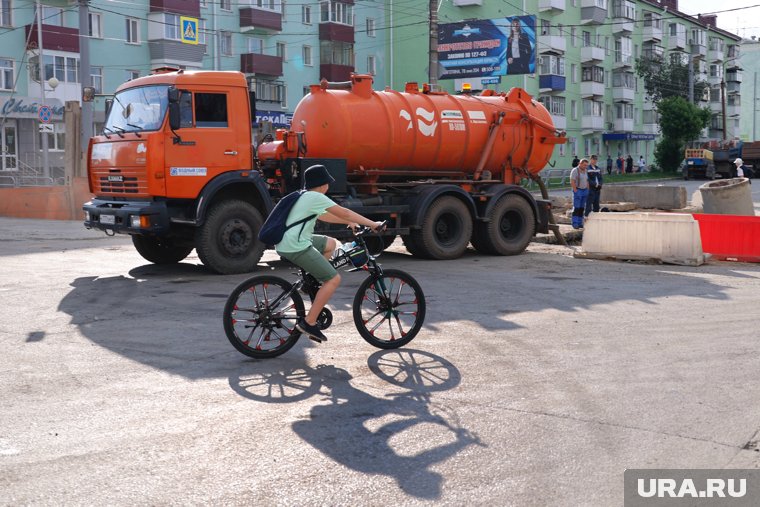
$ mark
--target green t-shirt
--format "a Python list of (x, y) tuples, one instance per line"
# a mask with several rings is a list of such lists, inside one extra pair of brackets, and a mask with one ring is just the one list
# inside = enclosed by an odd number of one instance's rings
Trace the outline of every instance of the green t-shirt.
[[(296, 202), (291, 209), (285, 224), (288, 225), (311, 215), (321, 216), (329, 208), (337, 204), (321, 192), (307, 191)], [(277, 252), (290, 253), (299, 252), (312, 246), (311, 242), (313, 233), (317, 218), (315, 217), (302, 225), (300, 224), (287, 230), (284, 235), (282, 241), (275, 246)]]

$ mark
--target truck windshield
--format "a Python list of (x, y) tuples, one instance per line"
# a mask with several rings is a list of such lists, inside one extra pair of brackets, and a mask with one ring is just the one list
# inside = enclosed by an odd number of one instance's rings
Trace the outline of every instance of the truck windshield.
[(170, 85), (160, 85), (156, 86), (146, 86), (124, 90), (116, 94), (105, 128), (115, 131), (130, 132), (146, 130), (158, 130), (161, 126), (168, 104), (168, 97), (167, 92)]

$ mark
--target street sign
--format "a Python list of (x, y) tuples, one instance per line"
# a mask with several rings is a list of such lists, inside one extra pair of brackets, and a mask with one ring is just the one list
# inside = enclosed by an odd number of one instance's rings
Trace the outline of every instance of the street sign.
[(196, 18), (182, 16), (180, 17), (181, 35), (181, 42), (183, 43), (196, 45), (199, 43), (198, 30), (198, 19)]
[(39, 133), (54, 133), (54, 125), (49, 123), (42, 123), (38, 125), (39, 131)]
[(38, 111), (38, 116), (40, 121), (44, 123), (48, 123), (52, 120), (53, 112), (51, 107), (47, 105), (40, 105)]

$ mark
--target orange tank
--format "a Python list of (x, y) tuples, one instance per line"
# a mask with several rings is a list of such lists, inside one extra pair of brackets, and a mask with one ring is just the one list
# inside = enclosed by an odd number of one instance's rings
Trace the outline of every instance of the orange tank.
[(334, 158), (346, 160), (349, 180), (355, 181), (364, 177), (384, 181), (408, 178), (445, 177), (471, 179), (492, 179), (512, 183), (517, 182), (529, 173), (536, 174), (544, 168), (552, 155), (554, 146), (565, 142), (564, 133), (556, 131), (547, 110), (522, 89), (514, 88), (507, 94), (474, 96), (432, 92), (420, 92), (416, 83), (407, 84), (405, 92), (371, 90), (372, 80), (369, 75), (353, 75), (350, 85), (339, 90), (325, 82), (311, 86), (311, 91), (296, 107), (290, 131), (278, 136), (282, 140), (261, 144), (258, 153), (260, 160), (293, 158), (298, 155), (297, 135), (303, 133), (306, 149), (299, 154), (311, 158)]

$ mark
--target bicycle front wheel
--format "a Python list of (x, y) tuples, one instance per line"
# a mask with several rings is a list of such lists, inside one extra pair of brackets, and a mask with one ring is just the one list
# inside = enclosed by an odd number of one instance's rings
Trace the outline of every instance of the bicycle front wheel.
[(380, 278), (369, 277), (361, 284), (353, 303), (353, 314), (356, 327), (362, 337), (373, 346), (383, 349), (392, 349), (406, 345), (415, 337), (421, 328), (425, 317), (425, 300), (423, 292), (417, 281), (409, 274), (399, 270), (387, 269)]
[(256, 276), (243, 282), (235, 288), (229, 297), (224, 309), (223, 322), (226, 335), (233, 346), (242, 353), (252, 358), (271, 358), (282, 354), (291, 348), (301, 335), (295, 326), (299, 318), (305, 317), (304, 303), (298, 292), (286, 280), (272, 276)]

